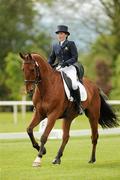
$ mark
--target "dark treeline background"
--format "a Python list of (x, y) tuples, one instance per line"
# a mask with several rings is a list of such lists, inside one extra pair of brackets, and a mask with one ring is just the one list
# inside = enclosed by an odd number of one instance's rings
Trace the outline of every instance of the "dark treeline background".
[(107, 95), (112, 99), (119, 99), (120, 95), (119, 91), (120, 85), (119, 77), (120, 77), (120, 11), (120, 0), (113, 0), (109, 1), (105, 0), (96, 0), (98, 1), (90, 0), (76, 0), (72, 1), (46, 0), (45, 1), (41, 0), (36, 1), (34, 0), (23, 0), (19, 1), (15, 0), (0, 0), (0, 100), (21, 100), (24, 93), (24, 88), (23, 77), (21, 69), (21, 62), (19, 56), (19, 52), (36, 52), (41, 54), (48, 58), (49, 54), (51, 50), (51, 45), (55, 40), (55, 36), (54, 32), (58, 24), (64, 24), (68, 25), (71, 33), (70, 39), (73, 39), (76, 43), (78, 48), (79, 54), (79, 59), (83, 64), (85, 68), (85, 75), (98, 84)]

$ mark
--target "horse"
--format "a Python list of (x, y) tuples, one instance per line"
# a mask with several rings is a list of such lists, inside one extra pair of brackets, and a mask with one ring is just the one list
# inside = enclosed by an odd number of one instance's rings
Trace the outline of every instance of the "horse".
[[(40, 55), (36, 53), (31, 53), (25, 54), (19, 53), (22, 60), (22, 70), (24, 75), (24, 79), (26, 86), (26, 93), (33, 94), (32, 98), (33, 104), (35, 108), (34, 114), (30, 123), (27, 128), (27, 132), (29, 136), (33, 146), (38, 152), (37, 156), (33, 163), (33, 167), (41, 166), (42, 160), (43, 155), (46, 154), (46, 150), (45, 145), (47, 141), (49, 135), (57, 119), (63, 119), (62, 129), (63, 131), (62, 142), (55, 158), (52, 163), (55, 164), (60, 164), (63, 153), (70, 136), (69, 133), (71, 124), (74, 118), (78, 116), (78, 112), (74, 102), (70, 102), (67, 98), (64, 90), (63, 81), (60, 72), (52, 68), (48, 63), (45, 58)], [(104, 128), (110, 128), (119, 126), (116, 115), (111, 108), (110, 105), (108, 105), (103, 96), (100, 92), (100, 89), (91, 81), (87, 78), (83, 76), (83, 84), (87, 92), (87, 99), (81, 103), (83, 108), (84, 108), (85, 114), (88, 117), (91, 129), (92, 150), (90, 159), (88, 163), (94, 163), (96, 160), (96, 147), (99, 134), (98, 133), (98, 123)], [(40, 139), (40, 146), (36, 141), (33, 132), (33, 130), (46, 116), (48, 120), (46, 127)]]

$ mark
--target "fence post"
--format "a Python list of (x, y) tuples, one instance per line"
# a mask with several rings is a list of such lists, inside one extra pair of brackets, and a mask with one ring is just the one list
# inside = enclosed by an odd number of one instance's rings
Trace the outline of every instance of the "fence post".
[(14, 124), (17, 124), (17, 105), (13, 105), (13, 116)]
[[(21, 107), (22, 115), (22, 120), (25, 120), (26, 110), (26, 105), (24, 104), (23, 103)], [(23, 102), (26, 101), (26, 96), (22, 96), (22, 100)]]

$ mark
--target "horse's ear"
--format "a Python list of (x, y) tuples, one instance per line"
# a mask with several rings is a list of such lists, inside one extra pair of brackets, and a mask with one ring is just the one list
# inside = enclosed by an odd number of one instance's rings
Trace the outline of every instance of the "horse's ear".
[(32, 56), (29, 52), (28, 55), (28, 56), (32, 61)]
[(19, 54), (22, 59), (24, 60), (25, 58), (25, 56), (20, 52)]

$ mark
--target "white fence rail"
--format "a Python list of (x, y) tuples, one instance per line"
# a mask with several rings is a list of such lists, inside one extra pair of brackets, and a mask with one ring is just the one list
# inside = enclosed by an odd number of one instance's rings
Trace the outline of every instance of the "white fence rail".
[[(16, 125), (17, 121), (17, 116), (18, 110), (18, 106), (21, 106), (22, 116), (23, 119), (25, 119), (26, 110), (26, 106), (30, 106), (33, 105), (32, 101), (0, 101), (0, 106), (12, 106), (13, 108), (13, 120)], [(89, 130), (84, 130), (82, 131), (78, 130), (74, 130), (70, 132), (71, 134), (71, 136), (75, 136), (88, 135), (90, 134), (90, 130), (88, 129)], [(116, 129), (106, 130), (99, 129), (100, 134), (120, 134), (120, 128), (114, 128)], [(60, 129), (56, 129), (52, 130), (52, 131), (50, 135), (51, 138), (61, 138), (62, 136), (62, 130)], [(40, 135), (43, 131), (46, 125), (47, 121), (47, 119), (46, 119), (40, 123), (40, 125), (39, 132), (36, 132), (36, 135), (39, 136), (40, 136)], [(14, 138), (14, 133), (9, 134), (3, 133), (1, 134), (0, 132), (0, 139), (9, 138), (9, 137)], [(107, 102), (111, 105), (120, 105), (120, 100), (110, 100), (108, 101)], [(25, 138), (28, 136), (24, 133), (17, 133), (19, 139), (20, 138)]]
[[(18, 106), (21, 106), (22, 116), (23, 120), (25, 118), (26, 110), (26, 106), (30, 106), (33, 105), (32, 101), (0, 101), (0, 106), (12, 106), (13, 108), (13, 119), (14, 123), (17, 123), (17, 116), (18, 110)], [(120, 100), (110, 100), (108, 101), (107, 102), (111, 105), (120, 105)]]
[(17, 117), (18, 111), (18, 106), (21, 106), (22, 115), (22, 119), (25, 119), (26, 110), (26, 106), (32, 106), (33, 105), (32, 101), (0, 101), (0, 106), (12, 106), (13, 108), (13, 120), (16, 125), (17, 121)]

